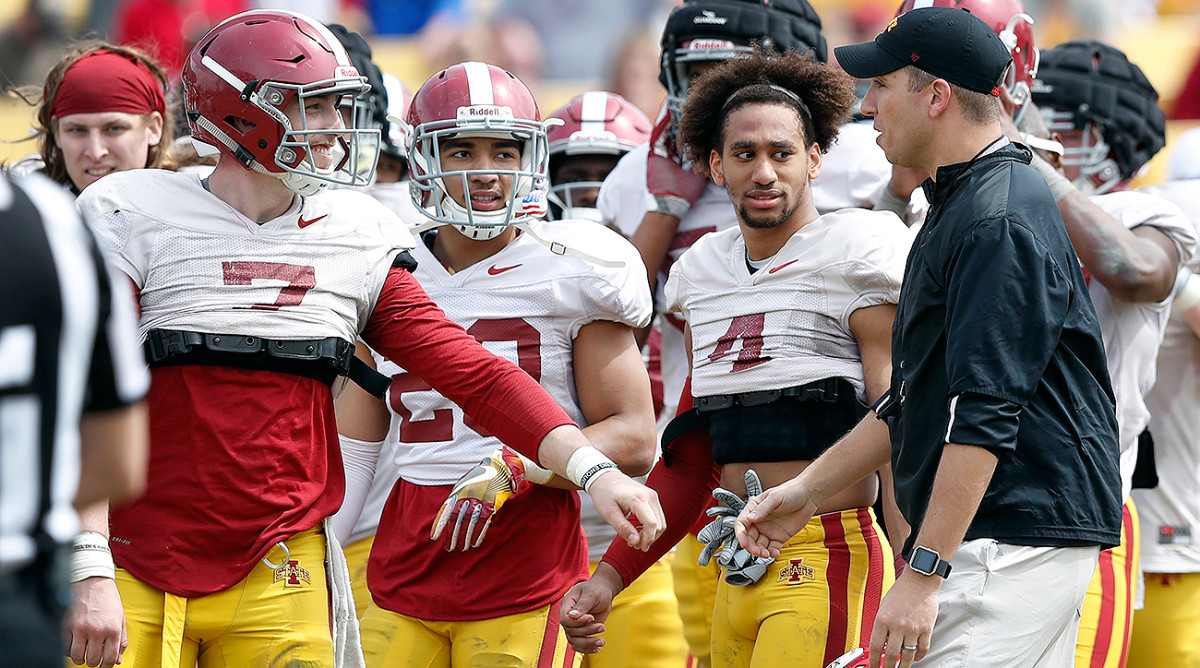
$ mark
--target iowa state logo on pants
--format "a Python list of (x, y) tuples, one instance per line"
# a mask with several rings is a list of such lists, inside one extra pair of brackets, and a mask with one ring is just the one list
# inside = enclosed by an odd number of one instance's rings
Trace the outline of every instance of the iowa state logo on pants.
[(295, 559), (291, 559), (282, 567), (276, 570), (274, 574), (273, 582), (277, 582), (285, 578), (285, 586), (290, 587), (300, 587), (306, 584), (311, 584), (310, 572), (299, 565), (299, 560)]
[(779, 575), (778, 582), (790, 585), (802, 583), (807, 580), (811, 581), (815, 579), (815, 572), (812, 567), (803, 564), (803, 559), (790, 559), (789, 564), (781, 569)]

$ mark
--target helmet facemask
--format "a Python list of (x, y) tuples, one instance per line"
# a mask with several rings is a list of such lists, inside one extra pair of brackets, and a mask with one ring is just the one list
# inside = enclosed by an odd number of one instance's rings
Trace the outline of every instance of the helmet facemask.
[[(292, 190), (307, 195), (329, 185), (340, 187), (366, 187), (372, 183), (379, 150), (380, 130), (358, 126), (359, 119), (366, 116), (359, 110), (367, 106), (363, 99), (371, 90), (363, 76), (349, 79), (331, 79), (306, 85), (266, 82), (248, 100), (277, 120), (283, 128), (283, 137), (275, 152), (274, 163), (286, 173), (277, 176)], [(308, 99), (328, 95), (340, 95), (338, 107), (349, 111), (342, 116), (351, 119), (351, 127), (344, 127), (344, 122), (333, 128), (311, 128), (306, 109)], [(311, 140), (315, 136), (334, 138), (332, 164), (326, 167), (319, 166)], [(294, 127), (283, 108), (293, 97), (298, 103), (298, 127)]]
[[(489, 115), (471, 116), (469, 108), (462, 108), (458, 119), (432, 121), (418, 125), (411, 133), (413, 140), (409, 152), (411, 168), (411, 191), (415, 202), (434, 223), (451, 225), (466, 236), (478, 240), (494, 239), (507, 227), (545, 214), (548, 165), (548, 153), (545, 124), (539, 121), (513, 118), (510, 110), (502, 107), (488, 107)], [(482, 137), (517, 141), (521, 146), (520, 169), (447, 170), (442, 167), (441, 149), (443, 142), (459, 137)], [(460, 179), (464, 199), (469, 202), (471, 177), (480, 175), (494, 175), (511, 179), (506, 207), (496, 211), (478, 211), (455, 201), (445, 186), (446, 179)]]
[(1083, 194), (1096, 195), (1108, 192), (1122, 181), (1119, 165), (1111, 155), (1111, 148), (1104, 139), (1101, 127), (1093, 121), (1083, 120), (1081, 126), (1076, 120), (1076, 114), (1070, 111), (1047, 108), (1042, 110), (1043, 118), (1049, 131), (1065, 137), (1077, 132), (1080, 136), (1078, 143), (1071, 141), (1063, 141), (1062, 163), (1073, 183)]

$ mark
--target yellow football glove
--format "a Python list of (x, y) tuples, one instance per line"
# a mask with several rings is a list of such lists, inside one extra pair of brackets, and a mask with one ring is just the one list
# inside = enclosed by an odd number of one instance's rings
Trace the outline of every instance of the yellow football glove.
[(431, 531), (430, 540), (438, 540), (453, 519), (453, 524), (445, 539), (447, 551), (452, 551), (461, 545), (462, 552), (480, 545), (495, 514), (507, 500), (527, 486), (525, 479), (525, 465), (517, 453), (505, 446), (494, 451), (456, 483), (440, 509)]

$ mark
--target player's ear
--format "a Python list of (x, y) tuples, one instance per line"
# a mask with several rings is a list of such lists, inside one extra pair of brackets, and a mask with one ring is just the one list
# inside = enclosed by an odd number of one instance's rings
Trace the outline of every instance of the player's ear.
[(810, 180), (817, 178), (821, 172), (823, 156), (818, 142), (811, 142), (808, 148), (809, 165), (808, 176)]
[(713, 182), (721, 186), (725, 186), (721, 161), (721, 155), (715, 148), (710, 152), (709, 163), (709, 169)]

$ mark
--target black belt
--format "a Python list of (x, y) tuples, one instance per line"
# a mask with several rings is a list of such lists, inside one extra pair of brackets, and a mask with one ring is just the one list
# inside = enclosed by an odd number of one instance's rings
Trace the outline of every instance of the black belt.
[(729, 408), (736, 404), (749, 407), (769, 404), (786, 397), (802, 401), (816, 401), (834, 403), (839, 399), (839, 386), (846, 381), (839, 378), (826, 378), (802, 385), (778, 389), (699, 397), (694, 398), (694, 406), (699, 413), (708, 413)]
[(375, 396), (382, 398), (391, 380), (368, 366), (354, 355), (354, 343), (336, 337), (302, 340), (282, 340), (244, 335), (203, 333), (187, 331), (155, 329), (147, 334), (146, 355), (150, 366), (193, 364), (211, 364), (285, 372), (312, 378), (330, 385), (338, 375), (346, 376)]

